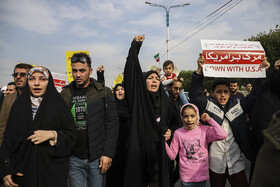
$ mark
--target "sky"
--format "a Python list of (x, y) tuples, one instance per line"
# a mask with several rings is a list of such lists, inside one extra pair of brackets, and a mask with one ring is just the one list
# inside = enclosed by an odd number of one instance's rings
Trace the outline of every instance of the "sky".
[[(146, 5), (144, 0), (28, 0), (0, 0), (0, 87), (13, 80), (12, 75), (14, 66), (20, 62), (44, 66), (57, 73), (66, 73), (66, 62), (65, 51), (88, 50), (92, 60), (93, 73), (92, 77), (96, 78), (95, 70), (100, 65), (105, 65), (105, 82), (107, 86), (111, 87), (115, 78), (123, 72), (129, 48), (134, 36), (145, 34), (146, 38), (141, 48), (139, 58), (143, 71), (147, 71), (151, 65), (162, 66), (163, 61), (167, 60), (166, 49), (166, 14), (163, 8)], [(207, 16), (230, 0), (150, 0), (149, 2), (163, 5), (168, 7), (179, 4), (190, 3), (188, 6), (170, 9), (170, 58), (179, 70), (195, 70), (197, 66), (196, 60), (201, 50), (200, 40), (204, 39), (223, 40), (244, 40), (264, 31), (268, 32), (280, 23), (280, 0), (232, 0), (225, 8), (218, 11), (217, 17)], [(155, 61), (154, 56), (159, 52), (160, 58), (160, 64)], [(222, 15), (223, 11), (227, 12)]]

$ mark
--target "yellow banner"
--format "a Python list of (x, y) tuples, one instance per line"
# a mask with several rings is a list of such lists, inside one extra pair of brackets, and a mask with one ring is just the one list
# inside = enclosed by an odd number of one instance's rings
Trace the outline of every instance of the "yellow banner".
[(67, 77), (70, 84), (73, 80), (72, 72), (71, 61), (71, 57), (72, 57), (74, 53), (84, 53), (89, 55), (89, 52), (87, 51), (66, 51), (66, 59), (67, 73)]
[(120, 74), (119, 74), (114, 81), (114, 85), (122, 83), (123, 80), (123, 76)]

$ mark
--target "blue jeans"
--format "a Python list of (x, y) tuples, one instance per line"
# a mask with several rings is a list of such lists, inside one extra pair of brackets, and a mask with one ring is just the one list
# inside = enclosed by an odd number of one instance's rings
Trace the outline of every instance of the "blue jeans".
[(101, 168), (99, 168), (99, 159), (97, 159), (91, 162), (88, 161), (88, 159), (81, 159), (77, 157), (72, 156), (70, 159), (69, 176), (69, 181), (70, 187), (102, 187), (103, 185), (103, 177), (104, 177), (101, 173)]
[(203, 182), (180, 182), (182, 183), (182, 187), (206, 187), (206, 181), (201, 181)]

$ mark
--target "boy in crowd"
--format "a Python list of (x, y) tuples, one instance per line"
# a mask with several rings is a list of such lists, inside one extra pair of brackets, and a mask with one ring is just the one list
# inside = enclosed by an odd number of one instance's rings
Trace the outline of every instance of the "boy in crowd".
[(231, 82), (230, 80), (230, 85), (231, 97), (234, 97), (240, 99), (244, 97), (244, 96), (241, 92), (237, 91), (239, 90), (239, 84), (237, 80), (232, 80)]
[[(253, 154), (251, 142), (249, 139), (249, 126), (246, 114), (250, 112), (254, 103), (258, 97), (262, 94), (265, 80), (263, 79), (257, 79), (256, 84), (249, 95), (240, 100), (236, 98), (231, 98), (229, 82), (224, 79), (218, 79), (213, 83), (211, 97), (206, 97), (203, 93), (203, 77), (202, 66), (205, 61), (203, 54), (200, 54), (200, 58), (198, 60), (198, 69), (192, 76), (189, 96), (191, 102), (198, 106), (201, 112), (205, 112), (216, 121), (224, 128), (228, 135), (226, 139), (221, 141), (213, 142), (209, 148), (209, 157), (210, 179), (211, 186), (220, 187), (224, 187), (227, 178), (232, 187), (249, 187), (246, 177), (244, 159), (242, 153), (249, 159), (253, 159)], [(262, 67), (268, 68), (271, 65), (265, 60), (263, 60)]]
[[(173, 73), (174, 69), (174, 63), (170, 60), (168, 60), (163, 63), (163, 70), (165, 74), (164, 75), (161, 79), (162, 84), (165, 86), (169, 85), (170, 84), (174, 81), (177, 81), (178, 79), (175, 73)], [(188, 101), (185, 95), (181, 90), (179, 95), (183, 103), (184, 104), (188, 103)], [(180, 81), (183, 82), (183, 78), (180, 78)], [(168, 91), (167, 94), (168, 96)]]

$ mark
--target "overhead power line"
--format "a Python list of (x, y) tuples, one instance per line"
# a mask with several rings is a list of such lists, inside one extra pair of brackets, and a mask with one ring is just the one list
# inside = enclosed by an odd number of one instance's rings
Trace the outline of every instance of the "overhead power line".
[[(178, 37), (182, 36), (192, 31), (193, 30), (195, 30), (192, 28), (195, 28), (205, 23), (210, 19), (211, 19), (211, 16), (218, 12), (225, 7), (230, 3), (233, 1), (231, 0), (229, 1), (214, 11), (208, 15), (204, 18), (199, 21), (190, 27), (178, 34), (170, 38), (170, 39), (174, 39)], [(205, 20), (207, 21), (204, 21)]]
[[(192, 37), (196, 34), (203, 30), (205, 28), (218, 19), (230, 10), (236, 6), (244, 0), (237, 0), (232, 2), (232, 0), (229, 1), (217, 9), (195, 24), (184, 31), (172, 37), (171, 39), (177, 38), (187, 34), (196, 29), (193, 28), (195, 28), (199, 29), (199, 30), (195, 32), (182, 41), (175, 45), (174, 47), (170, 48), (170, 50), (172, 50)], [(165, 43), (159, 52), (161, 51), (166, 44), (167, 43)], [(161, 58), (167, 53), (165, 52), (162, 56), (161, 54)], [(205, 25), (201, 28), (198, 27), (203, 26), (201, 25)]]
[(176, 45), (169, 50), (171, 50), (175, 48), (179, 45), (191, 38), (193, 36), (201, 31), (209, 25), (215, 21), (226, 13), (237, 5), (243, 1), (244, 0), (240, 0), (234, 4), (221, 14), (213, 20), (199, 30), (197, 31), (193, 34), (188, 37), (181, 42)]

